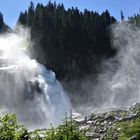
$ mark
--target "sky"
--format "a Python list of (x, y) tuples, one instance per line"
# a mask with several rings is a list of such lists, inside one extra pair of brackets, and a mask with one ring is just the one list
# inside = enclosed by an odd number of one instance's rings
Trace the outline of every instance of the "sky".
[[(130, 16), (134, 15), (134, 13), (138, 13), (140, 8), (140, 0), (55, 0), (57, 3), (64, 3), (65, 8), (73, 7), (77, 7), (76, 6), (82, 11), (85, 9), (96, 11), (100, 13), (101, 13), (107, 9), (108, 9), (112, 16), (119, 20), (120, 18), (120, 11), (122, 10), (124, 14), (124, 15), (126, 19), (129, 15)], [(30, 0), (0, 0), (0, 10), (2, 13), (4, 17), (5, 23), (12, 27), (14, 27), (17, 21), (19, 15), (21, 11), (25, 11), (28, 7), (30, 2)], [(45, 5), (48, 3), (48, 0), (32, 0), (36, 6), (37, 2), (42, 3)], [(51, 1), (53, 2), (54, 0), (53, 0)]]

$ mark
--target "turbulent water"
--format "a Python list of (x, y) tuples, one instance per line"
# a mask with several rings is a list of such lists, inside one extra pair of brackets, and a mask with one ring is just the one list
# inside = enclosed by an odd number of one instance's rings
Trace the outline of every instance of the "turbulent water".
[(117, 51), (117, 55), (112, 58), (104, 60), (101, 67), (101, 71), (102, 71), (98, 76), (97, 80), (99, 84), (94, 84), (97, 86), (93, 86), (92, 94), (92, 100), (96, 102), (97, 108), (96, 107), (97, 111), (99, 107), (103, 109), (110, 108), (126, 107), (130, 106), (134, 103), (140, 102), (140, 29), (136, 27), (131, 25), (126, 22), (127, 23), (119, 23), (115, 25), (112, 26), (112, 45)]
[(122, 23), (113, 26), (112, 29), (113, 46), (117, 49), (117, 54), (115, 57), (108, 60), (103, 63), (105, 64), (101, 67), (105, 70), (104, 71), (99, 77), (100, 81), (102, 78), (102, 82), (100, 84), (102, 91), (103, 96), (104, 94), (105, 104), (109, 107), (121, 107), (121, 106), (125, 107), (130, 106), (134, 103), (140, 102), (140, 29), (128, 24), (129, 23)]
[(29, 129), (41, 128), (45, 128), (50, 126), (50, 124), (57, 125), (61, 122), (64, 117), (66, 112), (69, 112), (70, 108), (70, 104), (69, 100), (60, 83), (56, 80), (55, 75), (53, 72), (47, 69), (42, 65), (31, 59), (26, 53), (26, 48), (29, 42), (28, 33), (22, 30), (20, 33), (11, 33), (0, 36), (0, 82), (1, 80), (0, 87), (0, 106), (2, 107), (1, 112), (4, 110), (4, 112), (16, 113), (18, 120), (26, 125)]
[[(51, 122), (55, 126), (59, 124), (64, 117), (66, 112), (70, 112), (71, 104), (67, 95), (64, 91), (60, 83), (56, 80), (55, 75), (53, 72), (47, 69), (42, 65), (33, 60), (27, 55), (26, 50), (27, 46), (31, 46), (29, 44), (28, 31), (27, 33), (23, 30), (19, 33), (11, 33), (0, 36), (0, 98), (1, 114), (4, 109), (4, 112), (16, 113), (19, 121), (25, 124), (28, 128), (32, 129), (39, 128), (44, 128), (49, 127)], [(75, 100), (77, 101), (76, 110), (85, 113), (90, 113), (94, 111), (99, 111), (108, 109), (112, 108), (125, 107), (132, 105), (133, 103), (140, 102), (140, 35), (140, 29), (126, 23), (122, 24), (117, 23), (119, 24), (112, 26), (112, 44), (117, 50), (117, 54), (113, 57), (109, 59), (104, 60), (100, 68), (100, 72), (95, 79), (90, 78), (79, 82), (84, 90), (86, 96), (79, 96), (78, 91), (76, 95), (74, 95)], [(77, 103), (83, 97), (82, 104)]]
[[(74, 97), (76, 104), (78, 104), (80, 99), (82, 102), (79, 106), (75, 106), (81, 113), (85, 112), (85, 114), (95, 112), (99, 112), (111, 109), (130, 106), (135, 103), (139, 103), (140, 101), (140, 28), (138, 28), (125, 22), (126, 23), (118, 23), (109, 28), (113, 31), (111, 31), (112, 45), (117, 51), (116, 55), (110, 58), (106, 59), (103, 60), (100, 66), (101, 67), (97, 66), (99, 70), (99, 72), (96, 76), (92, 75), (92, 74), (79, 83), (81, 83), (81, 88), (84, 92), (83, 96), (79, 97)], [(80, 90), (79, 93), (80, 95)]]

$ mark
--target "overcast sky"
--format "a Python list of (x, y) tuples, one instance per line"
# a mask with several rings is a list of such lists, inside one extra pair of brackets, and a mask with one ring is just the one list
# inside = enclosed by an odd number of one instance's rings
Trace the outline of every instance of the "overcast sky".
[[(120, 11), (122, 10), (126, 19), (128, 16), (132, 16), (134, 13), (138, 13), (140, 8), (140, 0), (54, 0), (58, 3), (64, 3), (64, 6), (67, 8), (74, 6), (75, 7), (77, 6), (80, 10), (84, 10), (85, 8), (90, 10), (97, 11), (100, 13), (105, 10), (108, 9), (113, 16), (119, 20), (120, 18)], [(28, 7), (30, 2), (30, 0), (1, 0), (0, 3), (0, 11), (3, 13), (5, 22), (12, 27), (15, 25), (19, 15), (21, 11), (25, 11)], [(49, 3), (48, 2), (48, 0), (32, 0), (35, 4), (39, 2), (45, 4)]]

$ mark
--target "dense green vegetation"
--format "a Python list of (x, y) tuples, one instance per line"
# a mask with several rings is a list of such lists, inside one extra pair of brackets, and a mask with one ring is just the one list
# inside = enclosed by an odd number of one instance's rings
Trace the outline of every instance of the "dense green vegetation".
[(107, 130), (107, 131), (104, 138), (106, 139), (104, 140), (112, 140), (112, 138), (115, 138), (119, 140), (139, 140), (140, 138), (140, 110), (139, 108), (138, 116), (135, 118), (131, 120), (123, 121), (121, 121), (115, 124), (117, 125), (113, 126)]
[(12, 30), (8, 27), (10, 26), (8, 26), (4, 23), (3, 16), (3, 15), (0, 11), (0, 33), (4, 33), (8, 31), (10, 31)]
[(2, 117), (0, 117), (0, 140), (22, 140), (27, 133), (27, 129), (26, 129), (21, 125), (18, 124), (16, 118), (16, 116), (14, 115), (7, 115), (9, 114), (6, 115)]
[[(105, 137), (106, 140), (112, 140), (112, 136), (113, 138), (116, 133), (116, 138), (119, 140), (130, 140), (130, 138), (136, 138), (134, 139), (139, 140), (140, 138), (140, 116), (139, 118), (129, 121), (121, 122), (117, 123), (115, 128), (109, 129), (106, 134)], [(118, 131), (119, 129), (119, 133)]]
[(80, 132), (79, 131), (74, 124), (70, 121), (65, 121), (64, 123), (57, 128), (55, 130), (52, 126), (52, 129), (48, 130), (45, 132), (43, 133), (42, 131), (42, 135), (44, 135), (44, 138), (41, 139), (41, 131), (39, 130), (34, 131), (34, 132), (29, 135), (32, 140), (32, 136), (33, 138), (34, 136), (40, 140), (87, 140), (87, 138)]
[[(78, 129), (74, 122), (71, 118), (66, 118), (64, 122), (59, 127), (55, 128), (51, 127), (51, 129), (49, 129), (39, 130), (39, 129), (32, 132), (29, 132), (23, 125), (19, 125), (19, 123), (17, 122), (15, 114), (14, 115), (10, 115), (6, 114), (8, 115), (2, 116), (0, 118), (0, 139), (3, 140), (85, 140), (89, 139), (85, 137)], [(118, 122), (107, 130), (104, 135), (104, 140), (110, 140), (114, 139), (123, 140), (129, 140), (132, 138), (136, 138), (134, 139), (139, 140), (140, 138), (140, 115), (137, 116), (137, 117), (129, 121), (130, 120), (124, 121), (126, 120), (120, 121)]]
[(65, 119), (64, 123), (57, 128), (52, 128), (48, 130), (36, 130), (33, 132), (28, 132), (28, 131), (23, 125), (19, 125), (16, 119), (16, 116), (14, 115), (8, 115), (8, 114), (0, 118), (0, 140), (87, 140), (87, 138), (81, 133), (79, 131), (72, 120), (73, 119)]
[(110, 15), (109, 11), (107, 10), (101, 14), (97, 12), (89, 11), (85, 9), (83, 12), (79, 11), (77, 7), (75, 8), (73, 7), (66, 10), (63, 4), (52, 3), (49, 1), (47, 5), (38, 4), (35, 8), (32, 1), (27, 11), (21, 13), (18, 20), (18, 24), (21, 24), (31, 29), (31, 38), (34, 44), (31, 49), (32, 55), (38, 61), (43, 64), (56, 73), (57, 78), (62, 79), (60, 80), (69, 79), (67, 80), (80, 78), (88, 74), (95, 73), (97, 72), (96, 66), (99, 65), (103, 58), (107, 58), (115, 54), (115, 50), (111, 48), (110, 33), (110, 28), (109, 30), (110, 25), (117, 21), (116, 19)]
[(140, 10), (139, 13), (135, 14), (134, 15), (134, 16), (129, 17), (129, 22), (134, 25), (140, 27)]
[[(110, 57), (114, 56), (116, 52), (111, 46), (110, 25), (116, 22), (116, 19), (110, 15), (109, 11), (106, 11), (101, 14), (91, 11), (85, 10), (82, 12), (77, 9), (79, 8), (73, 8), (65, 9), (64, 4), (58, 4), (49, 2), (46, 6), (39, 4), (35, 7), (32, 1), (27, 11), (21, 13), (19, 17), (17, 25), (21, 24), (31, 29), (31, 39), (34, 44), (29, 48), (31, 52), (31, 56), (41, 63), (54, 71), (60, 80), (72, 80), (76, 79), (95, 73), (95, 76), (98, 71), (97, 66), (100, 65), (101, 61)], [(49, 130), (42, 130), (44, 131), (36, 130), (33, 132), (29, 132), (23, 125), (19, 125), (15, 115), (8, 115), (8, 114), (0, 118), (0, 140), (41, 140), (85, 140), (87, 139), (77, 128), (72, 120), (73, 119), (67, 120), (67, 119), (57, 128), (53, 128), (53, 127)], [(130, 121), (126, 121), (120, 122), (107, 131), (105, 136), (105, 140), (112, 140), (112, 138), (117, 132), (118, 140), (129, 140), (133, 135), (136, 139), (140, 139), (140, 116)], [(10, 30), (10, 28), (3, 22), (3, 16), (0, 12), (0, 34)], [(129, 17), (129, 22), (137, 26), (140, 26), (140, 14), (136, 14), (132, 17)], [(125, 19), (122, 11), (121, 13), (121, 19)], [(80, 88), (78, 84), (76, 84), (76, 88)]]
[(134, 120), (120, 123), (117, 124), (117, 127), (121, 129), (119, 137), (119, 140), (128, 140), (132, 137), (134, 137), (139, 140), (140, 138), (140, 117)]

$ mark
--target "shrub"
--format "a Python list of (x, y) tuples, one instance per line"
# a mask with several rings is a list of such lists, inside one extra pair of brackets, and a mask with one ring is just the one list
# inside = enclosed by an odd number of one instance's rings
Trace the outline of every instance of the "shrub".
[(2, 117), (0, 117), (0, 139), (3, 140), (18, 140), (23, 139), (23, 138), (27, 133), (27, 129), (24, 128), (23, 125), (19, 125), (17, 122), (16, 115), (14, 114), (15, 115), (10, 115), (8, 114)]

